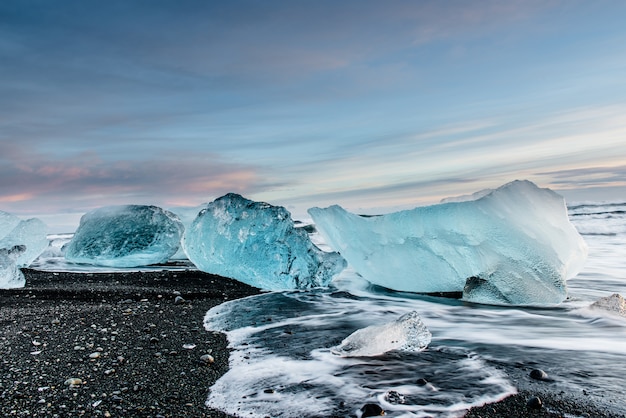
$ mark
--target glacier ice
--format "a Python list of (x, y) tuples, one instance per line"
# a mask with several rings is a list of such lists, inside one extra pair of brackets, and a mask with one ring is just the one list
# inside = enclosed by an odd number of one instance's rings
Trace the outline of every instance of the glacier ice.
[[(0, 249), (5, 249), (11, 253), (15, 257), (14, 261), (17, 267), (27, 267), (46, 249), (49, 244), (47, 237), (47, 225), (37, 218), (33, 218), (26, 220), (21, 220), (14, 215), (0, 210)], [(24, 250), (16, 251), (13, 249), (17, 246), (24, 246)]]
[(566, 296), (566, 280), (576, 275), (583, 266), (587, 251), (586, 244), (569, 221), (564, 200), (560, 195), (548, 189), (543, 189), (528, 181), (514, 181), (492, 191), (488, 191), (445, 203), (373, 217), (364, 217), (350, 213), (337, 205), (325, 209), (311, 208), (309, 212), (318, 230), (330, 246), (344, 256), (355, 270), (370, 282), (396, 290), (425, 293), (434, 292), (463, 292), (463, 299), (480, 303), (497, 304), (536, 305), (561, 303)]
[(38, 218), (32, 218), (25, 220), (20, 220), (11, 231), (0, 240), (0, 248), (5, 248), (9, 249), (19, 245), (25, 245), (25, 250), (18, 255), (16, 261), (17, 267), (27, 267), (46, 250), (49, 244), (47, 237), (48, 226)]
[(91, 264), (109, 267), (135, 267), (161, 263), (165, 262), (177, 252), (184, 229), (182, 224), (176, 215), (159, 207), (143, 205), (120, 205), (103, 207), (89, 212), (83, 216), (73, 238), (65, 248), (65, 257), (69, 262)]
[(26, 247), (23, 245), (17, 245), (10, 248), (0, 248), (0, 289), (6, 289), (24, 287), (25, 283), (25, 279), (17, 264), (17, 258), (26, 251)]
[(341, 344), (330, 349), (333, 354), (345, 357), (370, 356), (380, 355), (393, 350), (406, 351), (422, 351), (430, 344), (432, 336), (430, 332), (422, 321), (417, 312), (413, 311), (402, 316), (395, 321), (386, 324), (370, 326), (356, 331), (343, 340)]
[(0, 238), (1, 238), (7, 235), (19, 224), (20, 220), (18, 217), (10, 213), (6, 212), (0, 210)]
[[(181, 206), (168, 208), (169, 211), (177, 215), (183, 225), (185, 230), (187, 230), (195, 219), (201, 210), (203, 210), (207, 205), (207, 203), (197, 206)], [(187, 256), (181, 244), (179, 250), (169, 259), (174, 260), (186, 260)]]
[(318, 287), (327, 285), (335, 275), (345, 268), (346, 262), (338, 253), (323, 252), (311, 242), (305, 230), (296, 228), (289, 212), (283, 207), (252, 201), (231, 193), (215, 200), (202, 210), (192, 224), (185, 232), (183, 240), (183, 247), (188, 257), (200, 270), (235, 279), (253, 286), (268, 290), (274, 290)]

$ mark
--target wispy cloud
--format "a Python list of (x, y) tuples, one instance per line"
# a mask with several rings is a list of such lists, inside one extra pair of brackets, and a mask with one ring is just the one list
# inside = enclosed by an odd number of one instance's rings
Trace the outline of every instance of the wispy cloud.
[(270, 187), (263, 179), (262, 169), (249, 165), (229, 163), (222, 161), (215, 155), (198, 153), (193, 155), (181, 154), (157, 158), (146, 158), (120, 159), (112, 163), (104, 161), (95, 154), (77, 154), (58, 160), (51, 160), (39, 154), (26, 155), (22, 152), (13, 152), (13, 159), (0, 158), (0, 177), (4, 180), (0, 186), (0, 200), (3, 204), (3, 210), (30, 213), (40, 213), (45, 205), (46, 211), (83, 211), (106, 204), (145, 203), (165, 205), (198, 204), (231, 191), (245, 193)]

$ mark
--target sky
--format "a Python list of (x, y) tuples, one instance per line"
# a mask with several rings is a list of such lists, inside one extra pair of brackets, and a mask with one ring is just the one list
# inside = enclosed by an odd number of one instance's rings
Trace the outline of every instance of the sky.
[(201, 205), (229, 192), (287, 207), (296, 219), (306, 217), (308, 207), (338, 204), (357, 213), (382, 213), (435, 203), (443, 198), (496, 187), (516, 179), (527, 179), (561, 193), (569, 201), (594, 200), (626, 201), (626, 1), (529, 0), (519, 1), (317, 1), (3, 0), (0, 4), (0, 209), (24, 218), (39, 217), (56, 233), (74, 230), (82, 213), (105, 205), (152, 204), (166, 208)]

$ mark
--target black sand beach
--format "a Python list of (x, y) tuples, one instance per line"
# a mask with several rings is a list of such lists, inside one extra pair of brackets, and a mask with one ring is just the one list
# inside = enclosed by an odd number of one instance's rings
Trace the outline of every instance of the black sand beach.
[[(210, 386), (227, 370), (229, 353), (224, 335), (205, 331), (202, 324), (205, 313), (211, 308), (225, 301), (259, 293), (257, 289), (232, 280), (195, 271), (158, 271), (127, 273), (53, 273), (24, 269), (27, 282), (24, 289), (0, 290), (0, 324), (2, 328), (0, 339), (0, 416), (79, 417), (228, 417), (224, 413), (207, 409), (204, 403)], [(619, 417), (571, 395), (551, 392), (548, 386), (537, 391), (524, 391), (501, 402), (471, 410), (466, 417)], [(529, 408), (527, 402), (536, 395), (543, 401), (540, 409)]]
[[(209, 387), (228, 369), (228, 352), (224, 335), (206, 332), (202, 325), (203, 317), (209, 309), (225, 301), (254, 294), (257, 290), (238, 282), (195, 271), (173, 271), (112, 274), (82, 274), (41, 272), (25, 269), (26, 288), (0, 291), (1, 357), (0, 416), (85, 417), (223, 417), (228, 415), (206, 409), (204, 404)], [(214, 358), (214, 363), (202, 362), (201, 357), (207, 353)], [(69, 379), (81, 379), (74, 385), (69, 385)]]

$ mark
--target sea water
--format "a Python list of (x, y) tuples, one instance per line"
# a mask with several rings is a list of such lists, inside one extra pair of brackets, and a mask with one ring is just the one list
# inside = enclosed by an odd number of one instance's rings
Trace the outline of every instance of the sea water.
[[(209, 311), (205, 319), (206, 330), (226, 332), (231, 346), (230, 369), (210, 390), (207, 405), (241, 417), (282, 417), (357, 416), (361, 407), (369, 402), (379, 404), (389, 417), (460, 417), (471, 406), (499, 400), (521, 389), (566, 393), (621, 414), (626, 414), (626, 318), (590, 308), (592, 302), (616, 292), (626, 296), (626, 204), (587, 204), (569, 205), (569, 217), (589, 246), (589, 255), (582, 273), (568, 281), (568, 300), (553, 308), (500, 307), (466, 303), (459, 300), (395, 292), (371, 285), (348, 268), (328, 290), (273, 292), (225, 303)], [(432, 334), (430, 346), (422, 352), (394, 352), (372, 357), (338, 357), (330, 350), (357, 329), (391, 322), (410, 311), (417, 311)], [(68, 234), (52, 237), (52, 247), (31, 267), (46, 270), (69, 271), (125, 271), (70, 264), (62, 258), (62, 246), (72, 237)], [(532, 369), (541, 369), (548, 373), (549, 381), (535, 381), (528, 376)], [(190, 268), (187, 263), (177, 265), (144, 267), (134, 270)], [(317, 234), (313, 239), (323, 246)]]
[[(568, 281), (569, 297), (564, 303), (551, 308), (503, 307), (471, 304), (458, 300), (395, 292), (371, 285), (349, 270), (344, 271), (330, 290), (274, 292), (225, 303), (210, 310), (205, 317), (206, 329), (227, 332), (232, 350), (229, 370), (210, 390), (207, 405), (234, 415), (245, 417), (279, 417), (358, 416), (361, 406), (375, 402), (391, 417), (459, 417), (472, 406), (499, 400), (521, 389), (567, 393), (619, 413), (626, 413), (626, 319), (588, 307), (597, 299), (616, 293), (626, 296), (626, 204), (579, 204), (569, 208), (571, 221), (584, 237), (589, 247), (589, 255), (585, 269), (575, 278)], [(429, 348), (421, 352), (394, 352), (372, 357), (344, 358), (332, 354), (330, 350), (357, 329), (390, 322), (411, 311), (417, 311), (433, 335)], [(528, 376), (532, 369), (541, 369), (548, 373), (549, 381), (535, 381)]]

